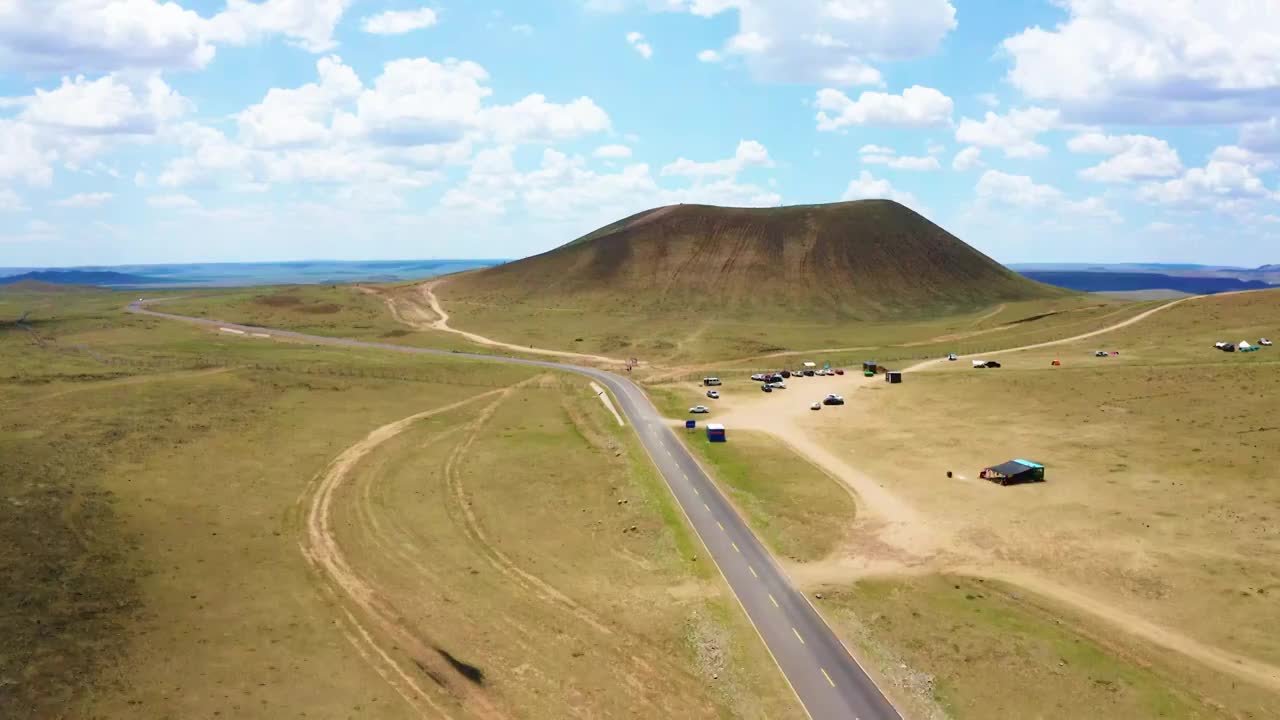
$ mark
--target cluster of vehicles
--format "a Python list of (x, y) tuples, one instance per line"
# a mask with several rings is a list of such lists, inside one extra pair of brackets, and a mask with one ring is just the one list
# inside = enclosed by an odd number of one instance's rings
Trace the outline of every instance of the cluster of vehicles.
[[(758, 373), (751, 376), (752, 380), (761, 383), (761, 391), (768, 393), (787, 389), (786, 380), (797, 377), (837, 376), (846, 374), (843, 369), (821, 368), (806, 368), (802, 370), (783, 370), (766, 373)], [(716, 377), (703, 377), (702, 382), (703, 386), (708, 388), (705, 392), (707, 398), (714, 400), (721, 397), (718, 387), (722, 385), (722, 381)], [(842, 405), (846, 403), (842, 395), (829, 394), (822, 400), (811, 404), (811, 410), (819, 410), (825, 405)], [(689, 414), (706, 414), (710, 412), (709, 406), (699, 404), (689, 408)]]

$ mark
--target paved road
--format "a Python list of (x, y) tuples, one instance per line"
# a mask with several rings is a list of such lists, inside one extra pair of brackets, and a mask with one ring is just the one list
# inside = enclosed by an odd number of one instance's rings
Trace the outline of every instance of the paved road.
[(796, 591), (765, 548), (691, 456), (642, 391), (625, 377), (599, 369), (539, 360), (467, 353), (317, 336), (163, 313), (147, 309), (145, 300), (129, 305), (130, 312), (175, 320), (330, 345), (340, 345), (420, 354), (449, 355), (478, 360), (504, 362), (575, 372), (596, 379), (612, 392), (691, 523), (811, 718), (818, 720), (899, 720), (899, 715), (804, 596)]

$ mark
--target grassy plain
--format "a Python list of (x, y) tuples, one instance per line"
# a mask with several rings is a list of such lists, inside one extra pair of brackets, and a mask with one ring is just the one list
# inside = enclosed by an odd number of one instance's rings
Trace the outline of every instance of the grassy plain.
[(1169, 718), (1275, 718), (1274, 698), (1199, 667), (1193, 662), (1132, 640), (1045, 598), (1005, 584), (966, 577), (931, 575), (898, 579), (872, 578), (823, 595), (822, 610), (892, 682), (906, 714), (921, 718)]
[[(7, 718), (414, 717), (424, 701), (399, 696), (401, 672), (458, 718), (490, 708), (507, 717), (599, 716), (630, 702), (686, 715), (788, 717), (798, 712), (775, 667), (706, 564), (690, 562), (690, 539), (666, 492), (629, 435), (618, 430), (587, 388), (575, 378), (536, 379), (527, 369), (226, 336), (120, 311), (130, 296), (103, 292), (32, 294), (0, 292), (0, 583), (20, 591), (0, 594), (0, 716)], [(458, 662), (436, 670), (444, 655), (410, 655), (377, 618), (304, 558), (311, 498), (329, 463), (377, 429), (419, 412), (466, 401), (457, 411), (413, 425), (357, 463), (330, 510), (334, 544), (413, 637), (431, 637)], [(501, 392), (509, 393), (481, 425), (479, 412)], [(577, 692), (550, 691), (568, 673)], [(10, 321), (32, 309), (26, 328)], [(389, 536), (397, 541), (392, 553), (377, 543)], [(579, 609), (606, 630), (591, 629)]]
[(722, 485), (753, 528), (779, 557), (799, 562), (823, 559), (841, 546), (854, 519), (856, 510), (852, 495), (841, 485), (767, 433), (738, 430), (728, 443), (709, 443), (703, 434), (695, 433), (686, 438), (686, 443), (714, 478)]
[[(407, 284), (287, 286), (183, 291), (164, 303), (163, 310), (179, 314), (216, 319), (241, 324), (286, 329), (315, 335), (348, 337), (368, 341), (480, 352), (484, 350), (455, 334), (424, 329), (411, 324), (416, 317), (396, 317), (388, 307), (399, 297), (415, 288), (415, 284)], [(397, 306), (397, 312), (404, 307), (403, 303)]]

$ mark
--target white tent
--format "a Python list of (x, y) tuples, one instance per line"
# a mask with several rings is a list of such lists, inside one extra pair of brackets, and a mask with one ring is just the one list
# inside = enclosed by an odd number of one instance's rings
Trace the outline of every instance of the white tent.
[(975, 368), (986, 367), (986, 360), (973, 360), (972, 363), (973, 367)]
[(803, 363), (803, 367), (808, 368), (814, 368), (816, 367), (816, 363), (807, 361)]
[(1238, 349), (1244, 349), (1252, 346), (1246, 341), (1241, 341), (1237, 346)]

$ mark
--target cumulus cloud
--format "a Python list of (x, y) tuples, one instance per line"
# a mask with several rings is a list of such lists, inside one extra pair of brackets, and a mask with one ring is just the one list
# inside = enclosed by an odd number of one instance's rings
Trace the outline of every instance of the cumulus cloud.
[(366, 33), (382, 35), (398, 35), (434, 26), (438, 21), (437, 13), (432, 8), (425, 7), (412, 10), (387, 11), (363, 18), (361, 22), (361, 28)]
[(1193, 122), (1256, 118), (1261, 110), (1271, 106), (1280, 84), (1280, 19), (1271, 3), (1241, 0), (1159, 2), (1152, 0), (1058, 0), (1069, 16), (1052, 30), (1034, 26), (1003, 41), (1002, 48), (1013, 61), (1007, 77), (1026, 97), (1058, 103), (1074, 115), (1140, 122), (1163, 121)]
[(1033, 209), (1039, 212), (1052, 212), (1060, 216), (1085, 217), (1105, 220), (1114, 223), (1122, 222), (1121, 216), (1107, 205), (1103, 199), (1098, 197), (1089, 197), (1082, 200), (1071, 200), (1058, 188), (1050, 185), (1037, 183), (1029, 176), (1008, 174), (997, 170), (986, 170), (975, 185), (975, 194), (981, 206), (1003, 206), (1022, 209)]
[(629, 45), (646, 60), (651, 58), (653, 53), (652, 47), (645, 39), (642, 33), (632, 31), (626, 35), (626, 40)]
[(79, 71), (100, 72), (131, 68), (154, 69), (191, 69), (205, 67), (212, 59), (216, 51), (203, 32), (205, 20), (193, 11), (183, 9), (179, 4), (162, 0), (78, 0), (74, 2), (52, 2), (48, 0), (6, 0), (0, 7), (0, 66), (40, 71), (65, 72)]
[(952, 169), (959, 171), (966, 171), (978, 167), (982, 165), (981, 157), (981, 149), (974, 146), (969, 146), (959, 151), (952, 160)]
[(1085, 133), (1072, 138), (1068, 143), (1068, 148), (1075, 153), (1112, 155), (1109, 159), (1097, 165), (1081, 171), (1079, 175), (1085, 179), (1102, 182), (1124, 182), (1147, 178), (1168, 177), (1176, 175), (1181, 171), (1182, 167), (1178, 154), (1166, 141), (1146, 135), (1107, 135), (1099, 133)]
[(707, 63), (717, 63), (721, 61), (722, 57), (720, 53), (714, 50), (707, 49), (699, 52), (696, 57), (700, 62)]
[(101, 206), (114, 197), (113, 193), (109, 192), (97, 192), (93, 193), (82, 193), (76, 194), (60, 199), (54, 203), (55, 206), (63, 208), (96, 208)]
[(340, 57), (330, 56), (317, 61), (319, 81), (292, 89), (272, 88), (261, 102), (247, 108), (236, 116), (241, 138), (248, 144), (259, 147), (281, 147), (322, 142), (331, 137), (331, 126), (336, 106), (357, 98), (363, 89), (361, 81), (352, 69), (343, 64)]
[(205, 22), (203, 32), (208, 39), (218, 43), (243, 45), (269, 35), (281, 35), (297, 46), (312, 52), (325, 52), (336, 46), (333, 34), (337, 25), (354, 0), (265, 0), (261, 2), (246, 0), (227, 0), (226, 8)]
[(718, 177), (732, 177), (749, 167), (770, 167), (773, 163), (765, 146), (754, 140), (741, 140), (733, 157), (719, 161), (699, 162), (682, 157), (660, 169), (663, 176), (681, 176), (697, 178)]
[(88, 134), (151, 134), (164, 123), (178, 118), (193, 108), (192, 103), (172, 89), (157, 75), (150, 76), (145, 82), (132, 84), (112, 74), (90, 81), (81, 76), (62, 79), (60, 86), (52, 90), (37, 89), (19, 116), (20, 120), (36, 125), (47, 126)]
[(503, 215), (516, 205), (536, 219), (546, 221), (572, 221), (599, 224), (651, 207), (686, 202), (696, 202), (737, 206), (775, 206), (782, 200), (777, 193), (737, 181), (733, 176), (716, 176), (708, 182), (698, 182), (687, 188), (669, 188), (660, 186), (647, 164), (631, 164), (615, 172), (598, 172), (589, 168), (584, 158), (549, 149), (544, 151), (540, 165), (529, 172), (517, 169), (511, 146), (504, 146), (477, 153), (467, 178), (458, 186), (447, 191), (441, 201), (443, 210), (474, 215)]
[(950, 120), (954, 101), (936, 89), (922, 86), (913, 86), (905, 89), (900, 95), (865, 90), (856, 101), (852, 100), (841, 91), (828, 88), (818, 91), (816, 105), (819, 109), (816, 123), (819, 130), (832, 131), (847, 127), (868, 125), (918, 127), (946, 124)]
[(884, 165), (894, 169), (921, 171), (929, 171), (939, 169), (940, 165), (936, 158), (932, 156), (900, 156), (891, 148), (873, 145), (866, 145), (859, 150), (861, 161), (866, 164), (875, 164)]
[[(1204, 166), (1189, 169), (1179, 177), (1167, 181), (1148, 183), (1140, 188), (1139, 195), (1145, 200), (1161, 204), (1200, 207), (1213, 206), (1219, 208), (1243, 207), (1257, 201), (1280, 199), (1280, 194), (1269, 188), (1259, 174), (1275, 168), (1275, 163), (1268, 158), (1238, 146), (1222, 146), (1215, 149)], [(1234, 201), (1243, 201), (1243, 203), (1230, 204)]]
[(610, 159), (623, 159), (630, 158), (632, 154), (632, 150), (624, 145), (612, 144), (599, 147), (593, 153), (595, 158)]
[(1032, 107), (1032, 108), (1012, 110), (1004, 116), (988, 111), (981, 121), (963, 117), (954, 135), (958, 142), (976, 146), (1000, 148), (1006, 157), (1023, 158), (1039, 157), (1047, 153), (1049, 149), (1035, 141), (1039, 134), (1061, 126), (1060, 113), (1056, 110)]
[(720, 53), (740, 56), (756, 76), (767, 81), (813, 83), (845, 86), (882, 84), (881, 74), (873, 64), (924, 57), (936, 51), (945, 37), (956, 27), (956, 10), (949, 0), (916, 0), (910, 3), (857, 0), (660, 0), (656, 9), (686, 11), (706, 18), (736, 9), (738, 30), (727, 39)]
[(896, 189), (887, 179), (877, 179), (870, 171), (863, 170), (857, 178), (851, 180), (842, 196), (844, 201), (867, 199), (890, 199), (912, 208), (924, 214), (925, 210), (918, 200), (912, 193)]

